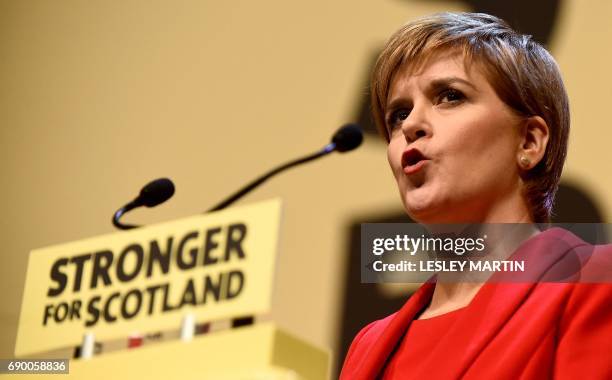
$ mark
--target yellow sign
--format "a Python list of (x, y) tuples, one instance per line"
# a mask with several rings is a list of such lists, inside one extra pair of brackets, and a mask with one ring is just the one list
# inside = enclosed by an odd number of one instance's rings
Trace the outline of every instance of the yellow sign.
[(15, 353), (19, 356), (79, 345), (85, 332), (93, 331), (97, 340), (114, 339), (136, 332), (144, 332), (178, 328), (185, 313), (193, 313), (200, 322), (269, 312), (280, 221), (281, 200), (273, 200), (252, 205), (111, 234), (35, 250), (30, 254), (20, 317)]

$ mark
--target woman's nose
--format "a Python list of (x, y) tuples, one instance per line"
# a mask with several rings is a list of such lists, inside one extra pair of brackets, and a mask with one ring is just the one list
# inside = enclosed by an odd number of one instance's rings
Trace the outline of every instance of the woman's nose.
[(420, 114), (413, 109), (408, 118), (403, 122), (402, 126), (402, 130), (404, 135), (408, 142), (414, 142), (420, 138), (428, 136), (431, 132), (431, 129), (428, 125), (425, 115)]

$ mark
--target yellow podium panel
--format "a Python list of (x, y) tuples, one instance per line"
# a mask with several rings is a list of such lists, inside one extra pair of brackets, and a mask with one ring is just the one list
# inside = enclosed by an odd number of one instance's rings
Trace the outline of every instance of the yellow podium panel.
[[(204, 380), (299, 380), (321, 380), (329, 378), (329, 354), (284, 332), (271, 323), (258, 324), (195, 337), (190, 343), (181, 341), (152, 344), (138, 348), (105, 354), (86, 360), (71, 360), (69, 375), (51, 375), (67, 379), (113, 380), (128, 379), (141, 379), (154, 380), (159, 379)], [(19, 375), (24, 379), (39, 379), (41, 375)]]
[(179, 328), (184, 314), (193, 314), (198, 321), (208, 321), (262, 314), (269, 312), (280, 224), (281, 200), (272, 200), (259, 203), (87, 239), (35, 250), (30, 253), (15, 350), (16, 357), (79, 345), (85, 333), (93, 332), (98, 341), (125, 337), (134, 332), (151, 332)]

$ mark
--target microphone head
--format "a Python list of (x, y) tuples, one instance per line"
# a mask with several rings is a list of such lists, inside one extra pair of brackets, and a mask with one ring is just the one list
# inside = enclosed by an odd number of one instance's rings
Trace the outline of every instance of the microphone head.
[(332, 143), (335, 144), (335, 149), (339, 152), (346, 152), (352, 150), (356, 148), (362, 143), (363, 139), (363, 134), (361, 129), (358, 125), (354, 124), (346, 124), (337, 131), (332, 138)]
[(161, 178), (152, 181), (143, 187), (138, 198), (134, 201), (147, 207), (153, 207), (168, 200), (174, 194), (175, 188), (173, 182), (167, 178)]

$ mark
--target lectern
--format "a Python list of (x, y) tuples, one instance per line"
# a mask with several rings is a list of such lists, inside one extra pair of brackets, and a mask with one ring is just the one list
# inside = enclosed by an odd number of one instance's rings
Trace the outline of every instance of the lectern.
[(76, 357), (70, 359), (68, 378), (99, 379), (143, 378), (152, 379), (327, 379), (329, 370), (329, 354), (279, 328), (273, 321), (257, 322), (270, 312), (281, 215), (281, 200), (272, 200), (255, 204), (35, 250), (30, 253), (15, 353), (18, 358)]

